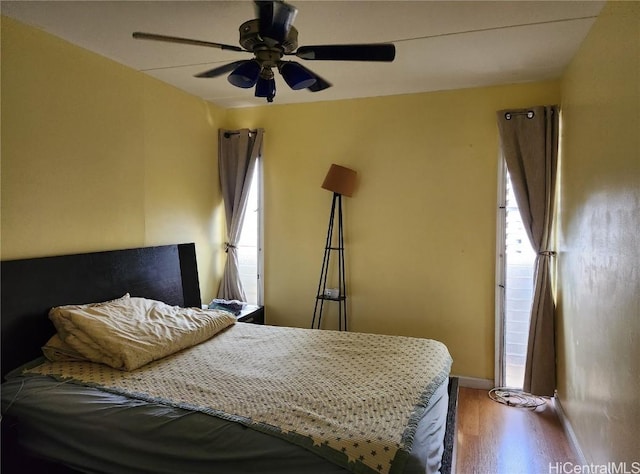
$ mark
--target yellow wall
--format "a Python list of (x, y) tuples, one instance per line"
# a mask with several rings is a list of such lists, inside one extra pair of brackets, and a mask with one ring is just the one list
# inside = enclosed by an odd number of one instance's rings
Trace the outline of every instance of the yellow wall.
[(598, 464), (639, 461), (640, 419), (640, 61), (640, 2), (611, 2), (606, 5), (565, 75), (562, 84), (562, 115), (563, 119), (559, 227), (560, 252), (558, 258), (558, 366), (558, 386), (559, 396), (588, 462)]
[(125, 67), (8, 18), (2, 17), (2, 168), (1, 195), (2, 259), (10, 259), (192, 241), (196, 241), (203, 299), (211, 298), (217, 288), (220, 271), (221, 217), (217, 170), (217, 130), (226, 112), (210, 104)]
[[(227, 117), (231, 127), (265, 127), (265, 299), (269, 324), (307, 327), (311, 324), (332, 195), (319, 187), (331, 163), (342, 164), (359, 172), (359, 184), (353, 198), (344, 198), (346, 252), (350, 330), (435, 338), (447, 344), (454, 359), (453, 373), (493, 380), (494, 362), (494, 287), (498, 145), (495, 111), (503, 108), (559, 103), (559, 82), (540, 83), (311, 104), (273, 106), (230, 110)], [(335, 311), (326, 314), (327, 327), (336, 327)]]

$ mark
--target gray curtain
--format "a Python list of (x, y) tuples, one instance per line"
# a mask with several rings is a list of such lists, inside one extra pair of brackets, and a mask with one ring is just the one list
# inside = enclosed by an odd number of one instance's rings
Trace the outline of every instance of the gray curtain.
[(558, 150), (559, 119), (557, 106), (539, 106), (520, 110), (506, 110), (498, 112), (498, 124), (503, 154), (511, 177), (514, 191), (524, 225), (533, 248), (537, 253), (535, 264), (533, 297), (523, 391), (538, 395), (553, 396), (556, 384), (555, 323), (555, 306), (551, 289), (550, 270), (550, 260), (554, 253), (550, 248), (551, 230), (552, 226)]
[(245, 301), (246, 297), (239, 276), (238, 256), (236, 247), (240, 237), (247, 201), (256, 161), (261, 152), (263, 134), (263, 130), (259, 129), (254, 132), (247, 129), (240, 130), (219, 130), (219, 174), (225, 209), (227, 233), (227, 240), (225, 244), (227, 256), (223, 276), (217, 296), (224, 299)]

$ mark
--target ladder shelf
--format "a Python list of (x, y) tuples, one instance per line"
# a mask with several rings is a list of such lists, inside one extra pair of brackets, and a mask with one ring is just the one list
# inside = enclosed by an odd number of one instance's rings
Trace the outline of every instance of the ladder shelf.
[[(311, 329), (320, 329), (325, 300), (326, 301), (338, 302), (338, 316), (339, 330), (347, 330), (346, 284), (345, 279), (344, 246), (342, 205), (341, 194), (334, 192), (323, 260), (321, 273), (317, 291)], [(332, 295), (327, 292), (327, 282), (332, 252), (337, 252), (338, 262), (338, 296)], [(337, 208), (337, 245), (334, 245), (334, 237), (336, 210)]]

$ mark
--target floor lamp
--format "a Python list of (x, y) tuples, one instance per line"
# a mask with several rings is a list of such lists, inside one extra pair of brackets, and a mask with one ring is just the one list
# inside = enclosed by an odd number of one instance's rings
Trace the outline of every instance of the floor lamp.
[[(325, 300), (338, 303), (339, 330), (347, 330), (346, 284), (345, 279), (344, 245), (342, 199), (343, 195), (351, 197), (355, 188), (356, 172), (348, 168), (334, 164), (332, 164), (321, 187), (333, 192), (333, 196), (326, 241), (321, 273), (317, 291), (316, 299), (311, 327), (320, 329)], [(327, 279), (332, 252), (337, 252), (338, 262), (338, 289), (327, 288)], [(336, 216), (337, 218), (337, 238), (333, 238), (336, 227)]]

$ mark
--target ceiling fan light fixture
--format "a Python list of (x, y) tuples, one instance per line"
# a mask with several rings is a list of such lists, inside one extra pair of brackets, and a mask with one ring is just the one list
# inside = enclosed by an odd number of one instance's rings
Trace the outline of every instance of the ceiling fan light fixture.
[(233, 85), (240, 88), (250, 88), (254, 86), (258, 80), (261, 69), (260, 64), (255, 60), (247, 60), (234, 69), (228, 77), (228, 81)]
[(316, 78), (305, 68), (294, 62), (284, 62), (280, 67), (280, 72), (284, 79), (291, 89), (296, 90), (306, 89), (316, 83)]
[(276, 92), (276, 86), (275, 81), (272, 74), (268, 77), (264, 77), (261, 74), (257, 81), (255, 91), (255, 97), (261, 97), (266, 98), (268, 102), (272, 102), (275, 96)]

